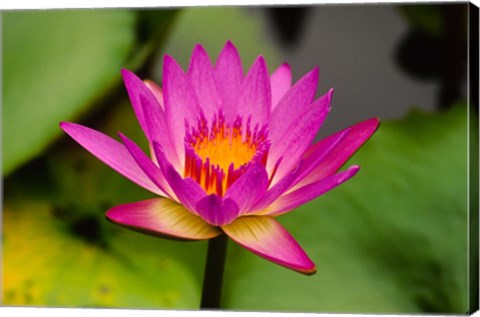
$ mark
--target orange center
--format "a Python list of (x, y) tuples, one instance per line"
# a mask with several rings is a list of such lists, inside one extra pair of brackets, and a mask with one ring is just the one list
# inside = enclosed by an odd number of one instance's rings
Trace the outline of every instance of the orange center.
[(190, 177), (196, 180), (200, 186), (202, 186), (208, 194), (214, 193), (222, 196), (230, 185), (235, 181), (244, 173), (249, 162), (255, 159), (257, 153), (259, 152), (261, 158), (266, 157), (265, 145), (264, 147), (265, 133), (263, 130), (252, 134), (247, 124), (246, 133), (242, 133), (242, 127), (241, 120), (237, 119), (232, 126), (225, 123), (221, 115), (214, 119), (209, 129), (205, 121), (199, 121), (196, 129), (192, 129), (191, 133), (187, 135), (186, 142), (186, 156), (184, 177)]
[(249, 162), (253, 157), (256, 152), (257, 147), (256, 144), (249, 144), (246, 140), (242, 140), (242, 136), (237, 129), (230, 129), (230, 131), (220, 131), (220, 133), (215, 133), (212, 138), (205, 138), (201, 139), (194, 145), (194, 149), (198, 156), (204, 161), (208, 158), (211, 165), (220, 167), (223, 171), (227, 171), (232, 163), (234, 169), (235, 169)]

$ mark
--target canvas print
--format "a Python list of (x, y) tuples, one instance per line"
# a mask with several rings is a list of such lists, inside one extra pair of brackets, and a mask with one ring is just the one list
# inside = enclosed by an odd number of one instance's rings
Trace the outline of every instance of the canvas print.
[(478, 36), (478, 8), (466, 2), (453, 4), (416, 4), (190, 7), (172, 8), (2, 11), (3, 97), (3, 176), (1, 302), (2, 306), (125, 308), (131, 309), (410, 314), (417, 313), (470, 314), (478, 308)]

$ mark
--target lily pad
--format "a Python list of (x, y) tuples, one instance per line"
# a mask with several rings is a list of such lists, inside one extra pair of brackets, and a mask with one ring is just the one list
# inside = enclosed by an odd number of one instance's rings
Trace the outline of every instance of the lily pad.
[(112, 80), (120, 78), (119, 70), (127, 58), (135, 39), (134, 29), (135, 13), (124, 10), (49, 10), (47, 11), (11, 11), (2, 13), (3, 26), (4, 68), (3, 132), (4, 140), (3, 174), (7, 175), (17, 167), (42, 151), (52, 139), (60, 134), (57, 123), (74, 117), (82, 111), (96, 98), (113, 84)]
[(449, 313), (462, 314), (468, 311), (467, 254), (468, 211), (467, 206), (467, 122), (466, 107), (458, 106), (447, 113), (429, 114), (413, 111), (405, 120), (383, 123), (375, 135), (348, 163), (362, 165), (358, 175), (338, 188), (284, 216), (278, 218), (309, 254), (319, 269), (315, 276), (304, 276), (272, 264), (238, 247), (231, 243), (226, 265), (227, 269), (223, 308), (257, 311), (297, 311), (349, 313)]
[[(93, 307), (170, 308), (193, 308), (199, 299), (198, 286), (189, 271), (181, 261), (162, 252), (162, 242), (138, 235), (120, 233), (107, 244), (100, 244), (96, 242), (91, 224), (98, 221), (94, 216), (80, 218), (73, 222), (64, 221), (54, 207), (46, 202), (33, 202), (8, 204), (4, 211), (3, 288), (3, 304), (16, 305)], [(132, 248), (132, 242), (136, 247)], [(91, 237), (89, 241), (87, 235)]]

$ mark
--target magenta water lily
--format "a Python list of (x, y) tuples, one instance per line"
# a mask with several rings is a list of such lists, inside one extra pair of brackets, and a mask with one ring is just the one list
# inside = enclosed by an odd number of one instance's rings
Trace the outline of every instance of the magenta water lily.
[(282, 64), (270, 75), (262, 55), (256, 59), (245, 75), (238, 52), (232, 43), (227, 42), (213, 66), (203, 46), (197, 45), (194, 49), (187, 73), (168, 55), (163, 58), (163, 88), (150, 81), (143, 81), (126, 69), (122, 73), (133, 108), (150, 146), (148, 155), (126, 136), (120, 133), (121, 143), (93, 129), (73, 123), (61, 122), (62, 129), (81, 145), (99, 159), (130, 180), (160, 197), (117, 206), (107, 211), (106, 216), (112, 222), (145, 233), (178, 239), (195, 240), (210, 239), (224, 233), (241, 246), (268, 260), (297, 271), (308, 274), (315, 273), (315, 265), (302, 248), (276, 218), (340, 185), (358, 172), (360, 166), (352, 166), (344, 170), (338, 171), (350, 157), (376, 130), (380, 120), (373, 118), (362, 122), (315, 143), (314, 138), (330, 110), (333, 89), (315, 100), (319, 71), (316, 67), (292, 85), (292, 74), (288, 64)]

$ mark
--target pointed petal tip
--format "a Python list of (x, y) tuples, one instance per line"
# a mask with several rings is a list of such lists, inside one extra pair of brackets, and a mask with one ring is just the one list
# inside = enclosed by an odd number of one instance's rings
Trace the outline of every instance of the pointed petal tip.
[(334, 94), (334, 88), (330, 88), (326, 95), (327, 100), (326, 105), (327, 103), (328, 107), (327, 111), (330, 112), (331, 108), (331, 104)]
[(305, 262), (300, 264), (298, 263), (294, 265), (295, 264), (284, 263), (283, 265), (287, 268), (302, 274), (307, 275), (313, 275), (317, 272), (317, 268), (314, 262), (307, 256), (308, 257), (304, 260)]
[(164, 54), (163, 57), (163, 66), (164, 68), (168, 65), (172, 63), (175, 63), (175, 59), (171, 56), (168, 54)]
[(287, 62), (285, 62), (281, 64), (281, 67), (283, 67), (290, 71), (291, 71), (291, 67), (289, 63)]
[(259, 68), (263, 71), (264, 70), (268, 76), (268, 70), (266, 61), (263, 55), (258, 55), (255, 59), (250, 68), (248, 72), (249, 72), (254, 69)]
[(354, 174), (352, 176), (357, 173), (360, 169), (360, 165), (355, 165), (351, 166), (346, 170), (350, 172), (350, 174)]
[[(220, 52), (215, 63), (215, 69), (221, 68), (221, 72), (229, 70), (233, 67), (233, 69), (238, 69), (241, 74), (240, 78), (243, 74), (243, 69), (241, 59), (238, 50), (232, 42), (228, 40)], [(230, 71), (223, 75), (231, 76)], [(236, 83), (237, 85), (240, 83)]]
[(121, 72), (122, 77), (124, 81), (124, 82), (131, 79), (136, 79), (140, 80), (136, 74), (128, 69), (124, 68), (122, 68), (120, 72)]
[(380, 118), (376, 117), (375, 117), (371, 119), (372, 121), (373, 126), (374, 124), (374, 128), (372, 130), (372, 135), (378, 130), (381, 125), (381, 121)]
[(194, 50), (194, 52), (198, 50), (205, 52), (206, 52), (206, 51), (202, 44), (198, 43), (197, 42), (194, 46), (193, 52)]
[(312, 75), (316, 77), (316, 78), (318, 82), (319, 74), (319, 66), (315, 66), (311, 71)]
[(110, 208), (105, 212), (105, 216), (107, 219), (108, 220), (114, 223), (115, 223), (119, 222), (117, 220), (120, 216), (121, 218), (121, 214), (119, 215), (118, 209), (114, 208)]
[(259, 62), (261, 67), (265, 67), (265, 69), (267, 64), (265, 59), (263, 55), (260, 55), (255, 59), (254, 64)]
[(199, 43), (196, 43), (194, 47), (191, 54), (190, 63), (191, 63), (193, 59), (198, 58), (199, 54), (200, 56), (202, 55), (207, 57), (210, 62), (210, 58), (208, 56), (208, 53), (204, 47)]
[(79, 124), (72, 122), (63, 121), (59, 123), (59, 127), (66, 133), (75, 139), (74, 136), (76, 134), (80, 131), (84, 129), (93, 130), (89, 128), (80, 124)]
[(317, 269), (315, 265), (313, 263), (313, 267), (312, 268), (304, 269), (300, 269), (296, 270), (297, 272), (307, 275), (314, 275), (317, 271)]
[(253, 76), (253, 75), (257, 76), (260, 75), (262, 79), (263, 78), (265, 79), (265, 83), (267, 83), (269, 87), (268, 86), (268, 91), (265, 93), (271, 94), (270, 87), (271, 82), (270, 84), (268, 69), (267, 63), (265, 59), (262, 55), (259, 55), (255, 60), (251, 66), (248, 72), (246, 77)]
[[(213, 68), (211, 60), (209, 55), (206, 49), (200, 44), (196, 44), (193, 50), (191, 55), (187, 73), (192, 81), (192, 85), (197, 88), (197, 94), (200, 93), (197, 97), (202, 98), (202, 93), (201, 95), (202, 89), (198, 92), (198, 88), (203, 87), (203, 83), (210, 86), (202, 91), (207, 90), (207, 91), (215, 89), (217, 87), (212, 87)], [(211, 104), (211, 100), (206, 102)], [(207, 96), (211, 96), (208, 93)]]
[(380, 127), (381, 122), (380, 118), (376, 117), (372, 117), (374, 118), (369, 119), (374, 125), (375, 123), (376, 128), (375, 126), (375, 129), (378, 129), (379, 125)]
[(64, 132), (73, 137), (72, 133), (74, 133), (76, 128), (77, 129), (83, 127), (82, 125), (76, 123), (64, 121), (59, 122), (59, 126)]
[(325, 107), (328, 113), (331, 109), (331, 103), (333, 98), (334, 92), (334, 88), (332, 88), (328, 90), (328, 92), (323, 95), (312, 102), (311, 105), (316, 104), (321, 107)]
[[(316, 66), (304, 75), (293, 85), (298, 87), (298, 85), (305, 87), (306, 84), (311, 90), (316, 91), (318, 85), (319, 79), (319, 68), (320, 67)], [(291, 71), (288, 65), (288, 69), (291, 73)]]
[(195, 43), (194, 48), (194, 50), (198, 49), (202, 49), (204, 47), (200, 44), (202, 43)]
[(237, 51), (237, 48), (236, 47), (231, 40), (227, 40), (225, 44), (223, 49), (232, 49), (236, 51)]
[(349, 129), (360, 129), (364, 132), (362, 132), (366, 137), (365, 142), (369, 138), (377, 131), (381, 124), (381, 122), (380, 118), (376, 117), (371, 117), (373, 118), (368, 119), (356, 124), (349, 127)]
[(296, 272), (299, 273), (303, 274), (308, 276), (313, 275), (317, 272), (317, 268), (314, 262), (307, 258), (308, 263), (298, 264), (294, 265), (289, 263), (278, 264), (285, 266), (284, 267)]
[(130, 139), (124, 135), (121, 131), (117, 131), (117, 135), (120, 137), (124, 144), (125, 143), (125, 139), (126, 140), (130, 141)]

